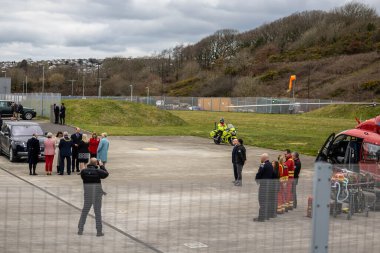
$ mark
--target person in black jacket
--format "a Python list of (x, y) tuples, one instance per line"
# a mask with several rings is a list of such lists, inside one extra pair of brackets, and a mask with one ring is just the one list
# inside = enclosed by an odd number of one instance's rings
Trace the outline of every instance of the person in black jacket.
[(234, 174), (236, 169), (235, 180), (236, 178), (234, 185), (237, 186), (242, 186), (242, 172), (246, 159), (246, 150), (243, 144), (243, 140), (241, 139), (235, 139), (234, 138), (233, 143), (235, 146), (232, 153), (232, 161), (234, 169)]
[(60, 141), (58, 147), (59, 147), (60, 163), (59, 168), (60, 170), (59, 175), (63, 175), (64, 171), (64, 162), (66, 159), (67, 173), (69, 176), (71, 173), (71, 158), (72, 150), (71, 152), (72, 145), (72, 141), (69, 137), (68, 131), (63, 133), (63, 137)]
[(269, 157), (267, 153), (261, 154), (261, 164), (258, 171), (256, 175), (256, 181), (259, 185), (259, 192), (258, 196), (259, 204), (259, 213), (258, 217), (253, 219), (253, 221), (258, 222), (264, 222), (265, 220), (270, 218), (270, 195), (271, 197), (270, 190), (270, 180), (273, 180), (274, 170), (272, 164), (269, 160)]
[(59, 115), (60, 113), (60, 124), (63, 125), (65, 124), (66, 108), (63, 102), (62, 105), (61, 104)]
[[(39, 160), (40, 150), (40, 144), (38, 139), (37, 134), (33, 134), (32, 138), (30, 138), (27, 142), (28, 159), (29, 169), (29, 175), (37, 175), (36, 171), (36, 167)], [(33, 173), (32, 171), (33, 168)]]
[(75, 133), (71, 135), (72, 145), (73, 143), (72, 150), (72, 173), (76, 167), (76, 172), (80, 172), (79, 167), (78, 153), (79, 143), (80, 143), (82, 139), (82, 135), (80, 132), (81, 129), (80, 128), (76, 128), (76, 132)]
[(96, 236), (104, 236), (102, 229), (101, 207), (102, 203), (102, 196), (105, 194), (102, 188), (101, 179), (105, 179), (109, 174), (106, 169), (103, 165), (101, 161), (99, 161), (99, 168), (96, 163), (98, 162), (96, 158), (91, 158), (89, 163), (87, 167), (81, 171), (81, 177), (83, 181), (84, 191), (84, 203), (80, 219), (78, 225), (78, 235), (82, 235), (87, 216), (92, 206), (93, 206), (95, 215), (97, 234)]
[(58, 124), (59, 123), (59, 119), (60, 109), (58, 105), (54, 104), (53, 107), (54, 114), (55, 118), (55, 124)]
[(293, 208), (297, 208), (297, 187), (299, 176), (301, 169), (301, 162), (299, 158), (299, 153), (297, 152), (293, 152), (293, 154), (292, 154), (295, 166), (294, 175), (294, 179), (292, 187), (293, 201)]

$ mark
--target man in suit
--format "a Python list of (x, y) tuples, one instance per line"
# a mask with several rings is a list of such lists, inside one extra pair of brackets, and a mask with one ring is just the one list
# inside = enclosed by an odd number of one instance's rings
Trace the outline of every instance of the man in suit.
[(55, 124), (58, 124), (59, 120), (59, 117), (60, 109), (58, 105), (54, 104), (53, 107), (54, 114), (55, 118)]
[(270, 180), (273, 180), (274, 170), (272, 164), (269, 160), (269, 157), (267, 153), (261, 154), (261, 164), (258, 171), (256, 175), (256, 181), (259, 185), (259, 192), (258, 196), (259, 200), (259, 213), (258, 217), (253, 219), (253, 221), (258, 222), (263, 222), (271, 217), (271, 213), (270, 207), (272, 206), (271, 199), (272, 194), (271, 193), (271, 185)]
[(37, 175), (36, 171), (36, 167), (39, 160), (40, 150), (40, 145), (39, 141), (37, 137), (37, 134), (33, 134), (32, 138), (30, 138), (27, 142), (28, 159), (29, 169), (30, 172), (29, 175)]
[(63, 102), (62, 105), (61, 105), (59, 113), (60, 117), (60, 124), (63, 125), (65, 124), (66, 108)]
[(76, 172), (80, 172), (79, 168), (78, 151), (79, 144), (82, 139), (82, 135), (80, 132), (80, 128), (76, 128), (76, 132), (75, 133), (71, 135), (72, 145), (72, 166), (71, 168), (73, 173), (75, 168), (76, 168)]

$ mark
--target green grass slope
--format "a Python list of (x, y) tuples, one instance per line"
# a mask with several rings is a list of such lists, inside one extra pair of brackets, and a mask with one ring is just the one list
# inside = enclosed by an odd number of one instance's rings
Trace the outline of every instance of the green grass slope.
[(107, 100), (88, 99), (86, 100), (68, 100), (64, 101), (67, 108), (67, 115), (66, 120), (68, 124), (76, 125), (80, 126), (84, 124), (95, 126), (111, 126), (134, 127), (150, 126), (154, 127), (163, 126), (180, 126), (185, 125), (185, 122), (180, 118), (166, 111), (160, 110), (154, 107), (142, 104), (132, 103), (123, 101)]
[(330, 106), (323, 107), (305, 114), (305, 116), (309, 117), (324, 118), (338, 118), (351, 119), (354, 121), (356, 117), (361, 120), (365, 120), (380, 115), (380, 106), (372, 107), (374, 106), (356, 105), (328, 105)]

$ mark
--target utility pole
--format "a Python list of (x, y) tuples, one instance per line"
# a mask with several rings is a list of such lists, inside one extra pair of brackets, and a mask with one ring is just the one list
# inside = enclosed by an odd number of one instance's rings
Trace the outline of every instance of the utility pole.
[(76, 80), (72, 80), (74, 79), (70, 80), (66, 80), (71, 82), (71, 96), (73, 96), (73, 90), (74, 92), (73, 86), (75, 81), (78, 81)]
[(130, 98), (132, 103), (133, 101), (133, 85), (130, 85), (131, 93)]
[(28, 83), (28, 79), (26, 75), (25, 78), (25, 93), (28, 93), (27, 89), (28, 85), (27, 87)]
[(85, 92), (85, 73), (83, 68), (83, 76), (82, 91), (82, 98), (84, 98)]
[(102, 80), (107, 79), (105, 78), (98, 78), (99, 80), (98, 97), (100, 98), (101, 97), (102, 85)]
[(42, 68), (43, 66), (43, 71), (42, 75), (43, 73), (42, 86), (42, 100), (41, 98), (42, 103), (41, 116), (44, 116), (44, 92), (45, 76), (45, 67), (43, 64)]
[(150, 100), (149, 91), (149, 87), (146, 87), (147, 91), (147, 103), (148, 105), (150, 101), (148, 100)]

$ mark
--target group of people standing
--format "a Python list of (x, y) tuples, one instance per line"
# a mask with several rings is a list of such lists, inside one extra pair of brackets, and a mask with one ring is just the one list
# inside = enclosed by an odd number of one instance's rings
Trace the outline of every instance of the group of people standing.
[[(80, 175), (80, 171), (84, 169), (89, 162), (89, 158), (95, 158), (100, 161), (105, 165), (107, 162), (108, 156), (109, 142), (107, 138), (107, 133), (102, 133), (99, 139), (96, 133), (92, 134), (90, 139), (87, 134), (82, 134), (80, 128), (76, 128), (75, 132), (70, 136), (68, 132), (58, 132), (54, 138), (53, 133), (48, 133), (44, 142), (45, 167), (46, 175), (52, 175), (53, 165), (55, 162), (57, 170), (57, 174), (64, 175), (65, 164), (66, 162), (66, 171), (68, 175), (75, 171)], [(36, 175), (36, 167), (39, 160), (40, 150), (40, 144), (38, 140), (38, 136), (35, 134), (27, 141), (28, 158), (30, 175)]]
[(23, 112), (23, 108), (22, 104), (18, 104), (14, 102), (13, 101), (11, 105), (12, 113), (13, 114), (11, 120), (17, 120), (17, 122), (20, 118), (20, 114), (24, 113)]
[[(278, 156), (277, 160), (271, 162), (267, 153), (262, 154), (260, 158), (261, 163), (255, 179), (259, 186), (258, 201), (259, 199), (259, 215), (252, 221), (263, 222), (272, 218), (274, 218), (280, 215), (297, 208), (297, 187), (299, 176), (301, 169), (301, 161), (297, 152), (292, 152), (288, 149), (286, 149), (284, 154)], [(246, 161), (246, 150), (241, 139), (234, 139), (233, 142), (234, 147), (232, 151), (232, 161), (235, 180), (231, 182), (236, 186), (242, 186), (242, 173), (243, 167)]]
[(55, 118), (54, 122), (55, 124), (59, 124), (64, 125), (65, 123), (66, 112), (66, 108), (63, 102), (60, 106), (56, 104), (53, 105), (54, 116)]

